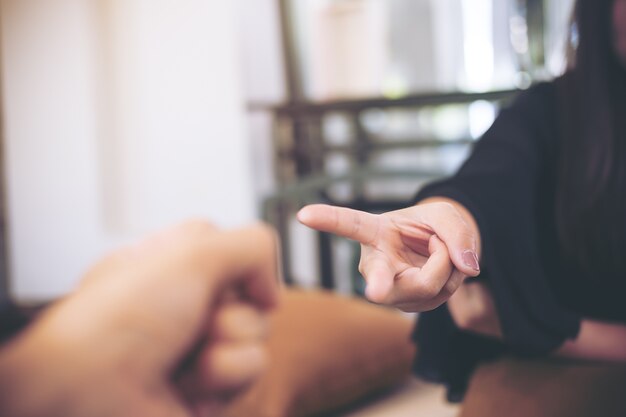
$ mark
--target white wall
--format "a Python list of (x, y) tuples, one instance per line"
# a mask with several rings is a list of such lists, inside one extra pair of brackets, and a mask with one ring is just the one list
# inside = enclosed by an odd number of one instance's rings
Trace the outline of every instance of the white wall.
[(252, 162), (255, 192), (259, 203), (268, 195), (276, 191), (274, 173), (272, 141), (273, 125), (271, 106), (284, 102), (286, 98), (280, 26), (279, 2), (275, 0), (237, 0), (238, 10), (238, 22), (240, 35), (244, 92), (247, 102), (253, 104), (253, 110), (248, 113), (248, 129), (249, 141), (254, 157)]
[(251, 221), (256, 215), (250, 166), (250, 152), (246, 134), (233, 2), (206, 0), (53, 0), (2, 0), (2, 71), (9, 229), (10, 271), (13, 295), (22, 300), (41, 299), (61, 295), (71, 288), (88, 265), (110, 247), (189, 216), (207, 217), (226, 227)]

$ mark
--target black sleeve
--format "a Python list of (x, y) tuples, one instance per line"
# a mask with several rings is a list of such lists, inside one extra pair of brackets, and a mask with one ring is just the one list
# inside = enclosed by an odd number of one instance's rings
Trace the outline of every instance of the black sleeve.
[[(545, 120), (554, 117), (554, 85), (541, 84), (520, 95), (509, 108), (503, 109), (492, 126), (477, 144), (472, 154), (454, 177), (427, 186), (418, 194), (417, 200), (437, 196), (451, 198), (464, 205), (474, 216), (480, 229), (482, 242), (481, 277), (489, 282), (501, 323), (505, 349), (522, 354), (542, 354), (554, 350), (568, 338), (574, 338), (579, 331), (580, 317), (559, 304), (549, 285), (547, 271), (540, 255), (538, 207), (538, 187), (544, 179), (547, 164), (554, 164), (556, 149), (556, 134), (545, 125), (555, 126), (556, 121)], [(457, 329), (439, 329), (439, 336), (428, 330), (441, 325), (454, 326), (451, 320), (441, 320), (448, 313), (436, 312), (421, 313), (415, 334), (418, 345), (418, 355), (415, 368), (417, 372), (428, 367), (433, 375), (433, 364), (441, 364), (448, 369), (439, 369), (439, 377), (431, 378), (455, 386), (464, 387), (468, 374), (480, 360), (491, 358), (498, 349), (492, 343), (477, 337), (472, 356), (452, 351), (465, 349), (454, 342), (461, 332)], [(450, 360), (453, 356), (464, 357), (465, 364), (450, 369)], [(445, 359), (440, 352), (448, 352)], [(426, 352), (438, 352), (433, 356)], [(481, 354), (481, 343), (485, 349)]]
[(474, 216), (481, 232), (482, 247), (481, 276), (488, 279), (500, 318), (505, 343), (517, 351), (528, 353), (543, 353), (553, 350), (569, 338), (574, 338), (579, 331), (580, 317), (559, 305), (549, 285), (547, 271), (540, 255), (538, 205), (538, 188), (543, 180), (546, 165), (555, 163), (556, 138), (553, 130), (545, 128), (556, 123), (545, 119), (557, 117), (554, 110), (554, 85), (542, 84), (520, 95), (510, 107), (503, 110), (492, 126), (478, 143), (471, 156), (454, 177), (425, 187), (418, 195), (418, 199), (434, 196), (448, 197), (464, 205)]

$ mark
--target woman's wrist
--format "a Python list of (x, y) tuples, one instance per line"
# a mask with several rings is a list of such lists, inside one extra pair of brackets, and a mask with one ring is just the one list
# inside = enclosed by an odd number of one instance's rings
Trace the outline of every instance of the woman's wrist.
[(448, 301), (448, 309), (456, 325), (461, 329), (470, 332), (480, 334), (484, 336), (499, 339), (503, 339), (500, 322), (493, 298), (488, 287), (483, 282), (472, 282), (461, 286)]
[(609, 323), (592, 320), (582, 320), (579, 332), (576, 339), (567, 341), (555, 352), (559, 356), (580, 359), (615, 362), (626, 362), (626, 325)]

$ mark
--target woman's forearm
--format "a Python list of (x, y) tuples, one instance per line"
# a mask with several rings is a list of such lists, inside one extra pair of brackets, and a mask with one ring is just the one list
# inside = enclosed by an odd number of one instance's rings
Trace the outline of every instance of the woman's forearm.
[[(567, 341), (554, 353), (558, 356), (588, 360), (618, 362), (626, 362), (626, 325), (616, 324), (584, 319), (581, 323), (580, 331), (576, 339)], [(490, 293), (483, 283), (471, 283), (463, 286), (448, 301), (449, 310), (457, 326), (467, 331), (495, 338), (502, 338), (498, 315)]]
[(559, 356), (582, 359), (593, 360), (621, 362), (626, 362), (626, 325), (616, 324), (591, 320), (582, 320), (579, 334), (575, 340), (568, 340), (560, 347), (556, 353)]
[[(559, 356), (590, 360), (626, 362), (626, 325), (616, 324), (585, 319), (581, 323), (580, 331), (576, 339), (567, 341), (555, 352)], [(465, 330), (497, 338), (502, 338), (500, 324), (492, 297), (488, 288), (481, 283), (474, 283), (461, 286), (448, 302), (449, 309), (454, 320), (459, 327)], [(443, 197), (432, 197), (421, 201), (417, 204), (445, 202), (453, 205), (474, 233), (477, 239), (477, 246), (479, 257), (481, 252), (481, 237), (476, 220), (466, 208), (456, 201)]]

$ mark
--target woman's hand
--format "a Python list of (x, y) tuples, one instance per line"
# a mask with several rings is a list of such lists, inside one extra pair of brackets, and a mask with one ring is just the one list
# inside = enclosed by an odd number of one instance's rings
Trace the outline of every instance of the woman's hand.
[(265, 312), (277, 302), (277, 278), (275, 236), (266, 226), (259, 226), (233, 231), (220, 231), (203, 222), (191, 222), (153, 237), (138, 245), (117, 252), (103, 260), (92, 269), (76, 292), (53, 306), (21, 335), (0, 351), (0, 414), (14, 417), (145, 416), (165, 416), (180, 417), (203, 416), (251, 382), (264, 367)]
[(443, 303), (455, 292), (466, 277), (479, 275), (480, 236), (474, 219), (464, 207), (452, 200), (442, 199), (430, 199), (412, 207), (379, 215), (343, 208), (324, 205), (307, 206), (298, 213), (298, 219), (304, 224), (315, 229), (336, 234), (362, 243), (359, 269), (367, 282), (366, 295), (371, 301), (392, 305), (409, 312), (431, 310)]

